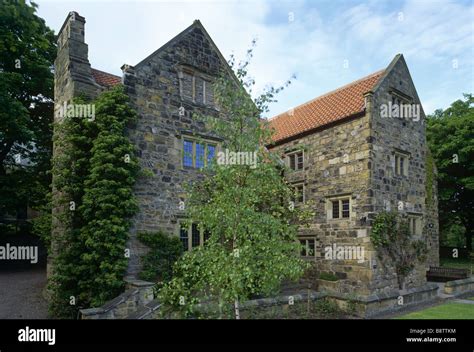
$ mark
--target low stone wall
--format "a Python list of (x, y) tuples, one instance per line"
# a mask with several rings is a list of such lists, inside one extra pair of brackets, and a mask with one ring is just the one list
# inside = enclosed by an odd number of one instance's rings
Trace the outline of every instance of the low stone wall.
[[(362, 318), (369, 318), (383, 313), (394, 312), (408, 306), (433, 301), (437, 299), (438, 285), (430, 283), (418, 288), (404, 291), (394, 291), (393, 293), (372, 295), (368, 296), (360, 296), (330, 292), (318, 292), (312, 291), (291, 295), (285, 295), (272, 298), (265, 298), (252, 300), (241, 303), (240, 309), (242, 319), (250, 318), (251, 312), (268, 310), (276, 307), (282, 311), (289, 310), (292, 305), (296, 305), (310, 301), (313, 302), (317, 300), (325, 298), (336, 303), (342, 311), (351, 312), (352, 315)], [(140, 309), (126, 318), (128, 319), (160, 319), (160, 303), (155, 300), (139, 308)], [(202, 304), (197, 306), (197, 310), (206, 311), (212, 311), (214, 307), (208, 304)]]
[(157, 300), (156, 299), (141, 307), (135, 312), (127, 316), (126, 319), (140, 319), (138, 320), (147, 319), (158, 319), (159, 317), (159, 310), (161, 306), (161, 303)]
[(454, 295), (459, 295), (464, 293), (473, 292), (474, 292), (474, 277), (470, 277), (470, 278), (463, 279), (450, 281), (446, 282), (444, 286), (444, 292), (445, 294)]
[(292, 295), (288, 295), (280, 296), (273, 298), (264, 298), (252, 300), (247, 301), (242, 303), (240, 309), (241, 313), (241, 317), (244, 319), (249, 317), (248, 315), (251, 311), (260, 310), (265, 310), (273, 307), (277, 307), (283, 311), (290, 309), (291, 306), (294, 306), (300, 303), (311, 302), (327, 297), (328, 296), (324, 293), (312, 291), (309, 291), (309, 293), (301, 293)]
[[(369, 318), (383, 313), (394, 312), (408, 306), (433, 301), (437, 299), (438, 284), (428, 283), (420, 287), (413, 289), (388, 293), (375, 294), (368, 296), (360, 296), (331, 292), (323, 292), (309, 291), (291, 295), (286, 295), (270, 298), (264, 298), (252, 300), (241, 303), (240, 309), (242, 318), (251, 318), (252, 312), (276, 308), (284, 311), (291, 309), (290, 306), (304, 303), (309, 301), (313, 302), (325, 298), (336, 303), (342, 311), (350, 312), (354, 315), (363, 318)], [(159, 319), (161, 303), (153, 297), (153, 283), (142, 281), (131, 281), (127, 290), (122, 294), (101, 307), (81, 310), (82, 319)], [(474, 290), (474, 278), (452, 281), (447, 287), (460, 293), (464, 293), (470, 290)], [(217, 308), (207, 304), (197, 305), (197, 310), (208, 311)]]
[(117, 297), (109, 301), (102, 306), (97, 308), (92, 308), (80, 310), (81, 315), (81, 319), (123, 319), (136, 312), (151, 302), (154, 296), (153, 289), (154, 283), (138, 280), (127, 280), (127, 287), (126, 291)]
[[(259, 310), (264, 310), (273, 307), (278, 307), (283, 310), (290, 309), (290, 306), (309, 301), (315, 301), (327, 297), (325, 293), (311, 291), (308, 293), (304, 293), (280, 296), (272, 298), (264, 298), (246, 301), (241, 303), (240, 308), (241, 315), (244, 320), (247, 316), (247, 313), (256, 309)], [(136, 312), (128, 316), (127, 319), (157, 319), (161, 318), (159, 309), (161, 305), (157, 300), (154, 300), (142, 307)], [(211, 311), (217, 307), (209, 304), (200, 304), (196, 306), (196, 311)]]
[(363, 316), (367, 318), (381, 313), (394, 312), (402, 308), (413, 305), (434, 301), (438, 298), (438, 285), (431, 283), (426, 283), (425, 285), (412, 289), (395, 292), (387, 294), (369, 295), (365, 300), (365, 311)]
[(397, 290), (387, 293), (374, 294), (367, 296), (358, 296), (336, 293), (332, 292), (327, 294), (329, 299), (333, 300), (343, 309), (347, 309), (348, 305), (352, 305), (353, 313), (357, 316), (363, 318), (369, 318), (383, 313), (394, 312), (405, 307), (416, 304), (434, 301), (437, 297), (438, 286), (432, 283), (428, 283), (424, 285), (413, 289), (399, 291)]

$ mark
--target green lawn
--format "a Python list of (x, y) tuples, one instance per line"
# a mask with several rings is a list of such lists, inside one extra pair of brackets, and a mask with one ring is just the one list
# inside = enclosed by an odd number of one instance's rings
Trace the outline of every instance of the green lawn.
[(453, 258), (440, 258), (440, 266), (443, 267), (447, 267), (465, 269), (471, 270), (471, 265), (474, 271), (474, 263), (473, 261), (469, 259)]
[(452, 303), (447, 303), (437, 306), (428, 308), (417, 312), (413, 312), (396, 318), (394, 319), (474, 319), (474, 304)]

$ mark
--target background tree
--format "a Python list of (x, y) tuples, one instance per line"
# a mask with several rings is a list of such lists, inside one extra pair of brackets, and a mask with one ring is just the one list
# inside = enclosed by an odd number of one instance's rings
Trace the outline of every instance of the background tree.
[[(160, 290), (160, 298), (170, 309), (182, 308), (187, 313), (191, 313), (195, 304), (204, 299), (218, 303), (221, 318), (231, 305), (236, 319), (240, 318), (239, 302), (255, 295), (267, 295), (275, 292), (283, 279), (296, 279), (303, 274), (305, 264), (299, 257), (300, 247), (297, 241), (298, 223), (308, 216), (308, 212), (292, 205), (291, 200), (294, 195), (292, 190), (282, 177), (282, 167), (277, 156), (267, 150), (264, 146), (271, 143), (271, 132), (259, 114), (267, 111), (268, 103), (274, 100), (274, 95), (284, 88), (270, 88), (254, 101), (247, 92), (251, 92), (254, 81), (247, 76), (247, 68), (252, 55), (253, 48), (247, 52), (247, 59), (239, 64), (236, 70), (237, 82), (224, 72), (214, 84), (215, 99), (220, 111), (220, 117), (203, 117), (211, 130), (224, 139), (222, 149), (237, 153), (257, 153), (257, 166), (245, 165), (227, 165), (209, 161), (211, 166), (203, 171), (208, 175), (203, 181), (195, 184), (186, 203), (187, 216), (190, 223), (196, 223), (209, 237), (204, 245), (186, 253), (176, 264), (173, 279)], [(233, 56), (230, 61), (231, 68), (236, 67)]]
[(23, 1), (3, 1), (0, 7), (0, 218), (7, 214), (15, 215), (17, 209), (26, 207), (27, 202), (31, 207), (39, 208), (47, 203), (49, 188), (51, 182), (50, 163), (52, 152), (53, 90), (53, 77), (52, 68), (56, 52), (54, 33), (36, 13), (37, 5), (33, 3), (27, 4)]
[(472, 250), (472, 240), (474, 229), (474, 107), (474, 97), (470, 94), (465, 94), (464, 99), (453, 102), (447, 110), (436, 110), (432, 115), (428, 116), (427, 137), (431, 152), (438, 170), (439, 213), (441, 233), (445, 235), (454, 231), (459, 233), (459, 223), (464, 227), (464, 241), (468, 250)]

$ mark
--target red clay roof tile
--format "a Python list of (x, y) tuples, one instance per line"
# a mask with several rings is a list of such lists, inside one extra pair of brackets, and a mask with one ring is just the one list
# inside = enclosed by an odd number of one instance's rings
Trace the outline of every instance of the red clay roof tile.
[(97, 84), (98, 84), (104, 87), (109, 88), (121, 83), (121, 77), (102, 71), (92, 68), (91, 67), (92, 75), (93, 77)]
[(372, 89), (382, 76), (385, 70), (381, 70), (363, 78), (318, 97), (295, 108), (269, 119), (270, 128), (274, 128), (273, 142), (278, 142), (296, 136), (300, 134), (345, 118), (364, 111), (365, 107), (364, 94)]

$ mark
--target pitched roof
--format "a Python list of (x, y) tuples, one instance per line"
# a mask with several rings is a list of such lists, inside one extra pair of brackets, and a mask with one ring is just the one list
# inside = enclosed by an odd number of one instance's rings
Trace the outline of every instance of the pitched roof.
[(385, 72), (385, 70), (380, 70), (370, 75), (318, 97), (295, 108), (269, 119), (269, 126), (275, 130), (273, 138), (273, 142), (279, 142), (301, 134), (357, 114), (365, 112), (365, 104), (364, 93), (373, 89)]
[(104, 87), (109, 88), (121, 83), (121, 77), (102, 71), (92, 68), (91, 69), (92, 75), (97, 84), (98, 84)]
[(177, 35), (171, 39), (148, 56), (134, 66), (136, 70), (141, 66), (145, 64), (153, 57), (159, 53), (163, 51), (172, 45), (177, 42), (196, 28), (200, 29), (205, 38), (207, 39), (221, 61), (224, 65), (224, 67), (233, 79), (237, 82), (239, 81), (234, 72), (229, 65), (228, 62), (222, 54), (217, 46), (203, 25), (200, 20), (196, 19), (193, 23)]

